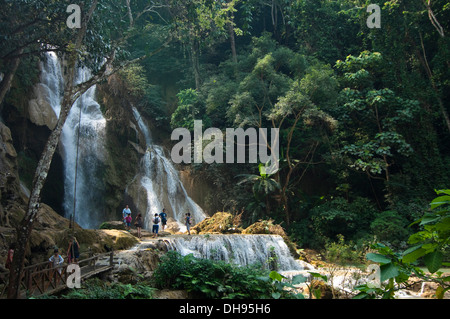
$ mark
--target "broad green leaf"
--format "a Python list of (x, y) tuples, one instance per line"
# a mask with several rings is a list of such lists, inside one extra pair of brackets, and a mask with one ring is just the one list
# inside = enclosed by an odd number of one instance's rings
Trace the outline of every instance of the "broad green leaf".
[(307, 277), (304, 276), (300, 274), (301, 275), (297, 275), (292, 278), (292, 285), (295, 285), (303, 283), (307, 281)]
[(369, 253), (366, 255), (366, 259), (369, 260), (379, 263), (384, 264), (390, 263), (391, 261), (392, 260), (383, 255), (375, 253)]
[(415, 261), (426, 254), (426, 250), (421, 247), (421, 245), (419, 245), (414, 247), (413, 247), (405, 251), (403, 257), (402, 256), (402, 261), (405, 263), (411, 263)]
[(414, 244), (417, 243), (422, 242), (430, 238), (431, 238), (432, 234), (429, 232), (425, 231), (421, 231), (411, 235), (408, 240), (409, 245), (410, 244)]
[(438, 194), (445, 194), (450, 195), (450, 189), (445, 189), (443, 190), (436, 190), (434, 191)]
[(308, 272), (315, 278), (320, 278), (326, 282), (327, 282), (328, 279), (326, 275), (321, 275), (323, 274), (312, 272)]
[(443, 195), (445, 196), (441, 196), (437, 197), (431, 201), (431, 209), (435, 209), (435, 208), (444, 204), (449, 204), (450, 202), (450, 196), (448, 195)]
[(352, 297), (352, 299), (366, 299), (366, 297), (370, 296), (366, 293), (362, 292), (360, 293), (359, 293), (355, 296)]
[(277, 272), (276, 271), (272, 271), (269, 275), (269, 276), (272, 280), (276, 280), (281, 282), (283, 278), (286, 278)]
[(273, 298), (275, 299), (279, 299), (281, 297), (281, 293), (277, 292), (273, 292), (272, 295)]
[(450, 231), (450, 217), (443, 218), (440, 222), (435, 225), (436, 229), (436, 231), (441, 232), (446, 231)]
[(440, 217), (433, 214), (425, 214), (421, 219), (420, 225), (423, 225), (431, 223), (436, 222), (440, 219)]
[(390, 263), (380, 266), (380, 281), (382, 282), (388, 279), (393, 278), (399, 275), (398, 266), (395, 265), (391, 263)]
[(428, 270), (432, 273), (438, 271), (442, 264), (443, 260), (443, 254), (439, 251), (437, 250), (433, 252), (428, 254), (424, 257), (425, 266), (426, 265)]

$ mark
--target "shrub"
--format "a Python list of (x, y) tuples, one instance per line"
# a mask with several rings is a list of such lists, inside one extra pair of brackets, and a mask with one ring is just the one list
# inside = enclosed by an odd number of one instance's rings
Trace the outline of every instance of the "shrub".
[(339, 234), (350, 240), (356, 240), (370, 232), (370, 226), (377, 212), (374, 206), (368, 199), (359, 197), (349, 203), (345, 198), (337, 197), (327, 202), (312, 209), (310, 213), (312, 224), (315, 234), (323, 246), (329, 240), (337, 240)]
[(155, 289), (144, 283), (135, 285), (127, 284), (105, 282), (97, 278), (93, 278), (84, 282), (82, 288), (78, 289), (73, 289), (66, 295), (62, 297), (65, 299), (150, 299)]
[(184, 256), (175, 251), (169, 251), (166, 255), (161, 258), (161, 261), (153, 275), (153, 283), (158, 288), (184, 289), (196, 296), (203, 298), (231, 298), (235, 299), (248, 298), (269, 298), (275, 289), (270, 280), (268, 272), (257, 267), (242, 267), (220, 261), (214, 261), (206, 259), (196, 258), (191, 254)]
[(395, 211), (385, 211), (380, 214), (371, 224), (370, 228), (379, 241), (389, 243), (394, 247), (399, 247), (407, 240), (409, 233), (407, 229), (409, 222), (405, 218), (401, 216)]
[(325, 251), (323, 254), (326, 260), (333, 263), (340, 265), (355, 264), (360, 264), (364, 257), (361, 250), (356, 249), (356, 246), (351, 243), (351, 242), (346, 244), (344, 240), (344, 236), (338, 235), (338, 242), (331, 242), (327, 243), (325, 247)]

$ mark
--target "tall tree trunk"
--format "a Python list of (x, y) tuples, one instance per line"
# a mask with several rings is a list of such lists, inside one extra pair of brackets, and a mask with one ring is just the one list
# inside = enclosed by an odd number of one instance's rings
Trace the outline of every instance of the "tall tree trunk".
[(200, 89), (200, 82), (199, 61), (199, 51), (198, 42), (195, 38), (191, 38), (190, 42), (191, 60), (194, 75), (196, 91)]
[(12, 81), (20, 63), (20, 57), (19, 57), (23, 52), (23, 48), (18, 51), (18, 56), (17, 56), (12, 60), (11, 65), (11, 69), (7, 72), (2, 81), (0, 84), (0, 114), (3, 108), (3, 101), (7, 93), (11, 87)]
[(419, 34), (423, 56), (419, 54), (416, 50), (416, 54), (419, 58), (419, 60), (424, 68), (426, 72), (436, 97), (437, 101), (439, 105), (440, 111), (443, 117), (447, 127), (450, 133), (450, 118), (446, 108), (442, 100), (440, 92), (435, 83), (434, 76), (433, 78), (433, 73), (428, 63), (428, 61), (425, 48), (423, 41), (422, 35), (419, 31)]
[(231, 22), (229, 23), (228, 24), (228, 30), (230, 39), (230, 43), (232, 55), (232, 59), (234, 64), (236, 69), (237, 59), (237, 55), (235, 41), (235, 35), (234, 28)]

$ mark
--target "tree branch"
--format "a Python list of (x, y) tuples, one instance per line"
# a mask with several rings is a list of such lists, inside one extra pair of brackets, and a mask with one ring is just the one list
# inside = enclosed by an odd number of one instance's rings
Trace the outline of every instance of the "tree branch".
[(428, 13), (429, 18), (432, 24), (435, 28), (441, 37), (445, 37), (444, 30), (442, 26), (440, 24), (433, 12), (431, 8), (431, 0), (427, 0), (429, 1), (424, 5), (427, 7)]

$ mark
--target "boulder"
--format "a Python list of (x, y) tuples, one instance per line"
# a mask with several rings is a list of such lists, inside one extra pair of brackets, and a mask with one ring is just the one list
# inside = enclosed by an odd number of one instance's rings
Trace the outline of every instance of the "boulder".
[(126, 250), (115, 252), (115, 259), (117, 260), (117, 264), (114, 270), (115, 273), (119, 282), (126, 283), (134, 283), (142, 279), (149, 279), (160, 262), (160, 253), (158, 250), (150, 249), (145, 249), (141, 250)]
[(178, 233), (180, 231), (180, 227), (176, 220), (174, 218), (170, 217), (167, 219), (167, 223), (164, 231), (169, 233), (174, 234)]
[[(125, 250), (131, 248), (139, 243), (139, 240), (134, 236), (128, 232), (123, 230), (109, 230), (103, 229), (94, 231), (99, 235), (100, 243), (101, 244), (97, 246), (103, 245), (103, 247), (97, 247), (100, 249), (102, 248), (107, 251), (112, 249), (115, 251), (121, 250)], [(95, 246), (95, 243), (92, 244)]]
[(287, 235), (282, 226), (278, 224), (274, 224), (273, 220), (261, 220), (251, 225), (242, 231), (243, 234), (268, 234), (279, 235), (283, 238), (291, 253), (295, 258), (299, 257), (296, 246), (290, 239)]
[(122, 230), (126, 230), (126, 229), (125, 225), (123, 221), (105, 221), (107, 222), (103, 222), (99, 227), (99, 229), (113, 229)]
[(247, 234), (276, 234), (286, 238), (286, 234), (284, 230), (281, 225), (274, 224), (272, 220), (261, 220), (251, 225), (242, 231), (242, 233)]
[(50, 100), (49, 96), (48, 87), (41, 83), (35, 85), (33, 92), (34, 94), (34, 98), (29, 100), (28, 109), (28, 114), (30, 121), (37, 125), (42, 126), (47, 126), (52, 131), (55, 127), (58, 119), (52, 107), (48, 101)]
[(219, 234), (240, 233), (241, 231), (238, 224), (235, 222), (235, 218), (232, 214), (225, 212), (217, 212), (212, 216), (205, 219), (193, 227), (191, 227), (191, 232), (193, 231), (198, 234)]

